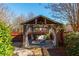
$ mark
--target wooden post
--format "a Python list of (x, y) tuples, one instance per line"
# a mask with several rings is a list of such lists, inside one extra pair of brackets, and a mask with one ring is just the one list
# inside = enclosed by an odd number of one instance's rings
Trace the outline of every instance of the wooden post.
[(45, 20), (45, 25), (46, 23), (46, 18)]
[(26, 29), (26, 25), (24, 23), (23, 28), (23, 48), (25, 44), (25, 35)]
[(56, 40), (57, 42), (56, 33), (54, 29), (53, 30), (53, 34), (54, 38), (53, 41), (55, 47), (57, 45)]
[(65, 30), (61, 29), (60, 33), (61, 45), (62, 46), (64, 46), (64, 31)]
[(52, 40), (54, 46), (56, 46), (56, 35), (55, 30), (51, 27), (49, 31), (51, 34), (52, 32), (52, 36), (54, 37)]
[(25, 33), (23, 39), (24, 39), (23, 44), (24, 47), (28, 47), (29, 45), (28, 36), (28, 32), (29, 26), (28, 25), (24, 26), (27, 27), (23, 29), (25, 29)]
[(37, 24), (37, 19), (35, 19), (35, 24)]
[(28, 33), (26, 33), (25, 42), (24, 47), (27, 48), (29, 47), (28, 35)]

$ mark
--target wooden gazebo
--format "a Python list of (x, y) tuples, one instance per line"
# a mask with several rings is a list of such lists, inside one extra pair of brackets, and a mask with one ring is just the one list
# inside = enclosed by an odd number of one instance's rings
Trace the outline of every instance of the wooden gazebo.
[[(24, 47), (27, 47), (31, 45), (37, 44), (36, 43), (38, 44), (39, 43), (39, 46), (40, 44), (44, 44), (44, 43), (49, 41), (52, 42), (51, 46), (53, 45), (53, 46), (57, 46), (57, 45), (63, 45), (63, 29), (62, 29), (63, 28), (63, 25), (60, 23), (50, 19), (44, 16), (42, 16), (40, 15), (40, 16), (38, 16), (26, 21), (27, 21), (21, 24), (23, 25), (23, 45)], [(43, 43), (41, 43), (43, 41)], [(37, 43), (37, 42), (39, 42)]]

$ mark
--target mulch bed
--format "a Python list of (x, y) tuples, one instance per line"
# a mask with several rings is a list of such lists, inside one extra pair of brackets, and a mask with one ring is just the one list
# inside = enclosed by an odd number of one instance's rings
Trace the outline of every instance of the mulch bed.
[[(59, 48), (47, 49), (48, 55), (51, 56), (67, 56), (64, 48), (60, 47)], [(45, 49), (43, 50), (42, 48), (44, 57), (46, 54), (46, 52), (43, 52), (47, 50)], [(44, 56), (44, 54), (45, 54), (45, 55)]]

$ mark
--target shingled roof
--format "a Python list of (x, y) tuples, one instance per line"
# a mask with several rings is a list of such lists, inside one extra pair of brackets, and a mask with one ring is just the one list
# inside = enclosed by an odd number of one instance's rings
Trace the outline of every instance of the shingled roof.
[(38, 18), (40, 18), (40, 17), (52, 22), (52, 23), (62, 25), (62, 23), (60, 23), (47, 17), (45, 16), (44, 16), (41, 15), (37, 16), (31, 19), (26, 21), (27, 22), (25, 22), (21, 24), (26, 24)]

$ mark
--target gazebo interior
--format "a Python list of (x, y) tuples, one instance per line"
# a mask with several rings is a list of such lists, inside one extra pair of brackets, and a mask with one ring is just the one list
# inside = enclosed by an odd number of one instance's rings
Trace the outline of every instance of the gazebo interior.
[(51, 47), (51, 48), (56, 46), (57, 44), (58, 35), (57, 32), (59, 32), (61, 27), (62, 27), (62, 24), (52, 20), (44, 16), (38, 16), (34, 18), (32, 18), (32, 19), (27, 21), (24, 23), (22, 23), (24, 31), (23, 32), (24, 36), (23, 34), (23, 42), (24, 46), (32, 46), (45, 47)]

